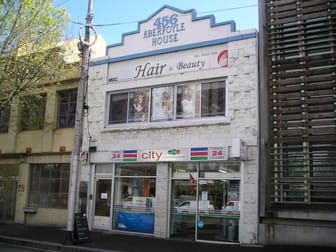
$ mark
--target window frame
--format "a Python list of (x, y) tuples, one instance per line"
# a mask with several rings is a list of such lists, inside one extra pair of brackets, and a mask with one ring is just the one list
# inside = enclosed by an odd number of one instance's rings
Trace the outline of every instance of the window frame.
[(45, 124), (46, 105), (47, 101), (47, 96), (46, 92), (41, 94), (26, 96), (25, 98), (20, 104), (21, 108), (20, 119), (20, 130), (22, 131), (35, 130), (41, 130), (44, 128)]
[[(131, 126), (137, 124), (141, 124), (152, 125), (156, 123), (164, 123), (171, 122), (169, 123), (183, 122), (193, 120), (207, 120), (217, 118), (221, 120), (227, 117), (227, 87), (226, 78), (220, 78), (218, 79), (184, 82), (161, 85), (156, 85), (134, 89), (128, 89), (117, 91), (113, 91), (107, 92), (106, 105), (106, 118), (105, 127)], [(207, 113), (202, 115), (202, 92), (204, 85), (217, 84), (222, 85), (223, 93), (219, 95), (222, 99), (220, 114)], [(148, 93), (147, 109), (148, 113), (145, 120), (138, 121), (134, 120), (130, 120), (130, 110), (129, 108), (131, 103), (130, 98), (131, 94), (143, 91)], [(194, 116), (187, 116), (183, 117), (179, 111), (181, 108), (181, 103), (178, 92), (179, 89), (184, 88), (189, 86), (192, 87), (195, 93), (194, 98)], [(113, 111), (112, 110), (112, 99), (114, 95), (128, 96), (127, 101), (123, 103), (127, 108), (122, 110), (125, 114), (122, 116), (124, 120), (119, 123), (113, 123), (111, 119)], [(170, 95), (171, 100), (172, 112), (170, 116), (163, 118), (156, 107), (154, 109), (154, 105), (159, 103), (160, 98), (156, 92), (160, 92), (167, 91)]]
[[(58, 129), (67, 128), (74, 128), (75, 124), (76, 116), (77, 98), (78, 94), (78, 89), (76, 88), (72, 88), (74, 89), (70, 89), (62, 90), (57, 92), (58, 98), (58, 102), (57, 107), (58, 105), (57, 120), (57, 127)], [(62, 110), (62, 105), (65, 104), (66, 110), (65, 114), (61, 116)], [(63, 96), (61, 96), (65, 94), (67, 95), (66, 99), (67, 101), (63, 103)], [(71, 105), (74, 105), (74, 111), (70, 113)], [(64, 126), (61, 122), (62, 118), (64, 121)], [(73, 101), (72, 99), (74, 95), (75, 99)], [(71, 94), (75, 91), (75, 95)]]
[[(30, 180), (29, 197), (28, 201), (30, 206), (35, 206), (41, 208), (63, 209), (67, 209), (68, 201), (68, 193), (70, 181), (70, 163), (51, 163), (47, 164), (30, 164), (30, 174), (31, 178)], [(52, 171), (59, 168), (59, 176), (55, 178), (55, 172)], [(52, 184), (57, 186), (56, 190), (52, 190), (56, 188), (51, 188)], [(56, 199), (56, 206), (53, 204), (52, 199)], [(41, 191), (41, 186), (45, 185), (44, 191)], [(44, 172), (48, 169), (47, 174)], [(62, 188), (65, 186), (67, 188)]]

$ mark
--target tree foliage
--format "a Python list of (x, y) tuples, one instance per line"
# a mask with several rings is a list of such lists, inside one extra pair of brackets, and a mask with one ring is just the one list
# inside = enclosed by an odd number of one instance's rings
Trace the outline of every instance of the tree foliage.
[(62, 39), (67, 20), (66, 10), (57, 8), (52, 5), (52, 0), (0, 0), (0, 102), (0, 109), (4, 106), (8, 106), (15, 99), (34, 92), (41, 87), (40, 83), (54, 81), (60, 73), (65, 64), (61, 56), (59, 43)]

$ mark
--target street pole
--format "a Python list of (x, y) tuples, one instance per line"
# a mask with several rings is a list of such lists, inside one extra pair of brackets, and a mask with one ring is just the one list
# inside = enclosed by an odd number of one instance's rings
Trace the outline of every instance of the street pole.
[(78, 191), (79, 165), (80, 158), (80, 154), (82, 142), (83, 126), (83, 119), (85, 98), (87, 89), (88, 76), (88, 72), (90, 41), (90, 29), (92, 29), (91, 22), (93, 18), (93, 14), (92, 1), (88, 0), (88, 8), (86, 20), (85, 31), (85, 35), (84, 42), (80, 37), (79, 47), (82, 53), (81, 70), (80, 80), (79, 85), (77, 97), (76, 112), (76, 118), (74, 132), (74, 143), (73, 150), (71, 155), (70, 172), (70, 180), (68, 200), (67, 225), (66, 229), (67, 231), (67, 235), (65, 243), (72, 243), (73, 240), (74, 222), (76, 210)]

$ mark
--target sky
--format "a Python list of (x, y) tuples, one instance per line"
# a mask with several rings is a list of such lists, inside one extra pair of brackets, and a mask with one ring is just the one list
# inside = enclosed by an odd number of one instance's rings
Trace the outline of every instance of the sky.
[[(227, 21), (235, 21), (236, 25), (236, 30), (258, 29), (258, 0), (142, 0), (123, 0), (119, 1), (113, 0), (91, 0), (93, 4), (93, 18), (92, 22), (98, 34), (102, 35), (108, 45), (117, 44), (122, 41), (122, 34), (137, 31), (138, 27), (138, 23), (147, 19), (165, 5), (168, 5), (183, 11), (194, 9), (198, 17), (214, 15), (216, 23)], [(85, 25), (88, 8), (88, 4), (89, 0), (53, 0), (54, 6), (65, 8), (71, 20), (66, 35), (67, 38), (78, 38), (78, 34), (81, 26), (80, 23)]]

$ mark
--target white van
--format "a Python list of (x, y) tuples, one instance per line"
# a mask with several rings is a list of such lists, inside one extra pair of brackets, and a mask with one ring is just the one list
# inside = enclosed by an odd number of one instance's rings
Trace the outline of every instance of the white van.
[[(188, 200), (189, 201), (184, 201), (179, 204), (176, 208), (178, 212), (191, 211), (195, 211), (196, 209), (196, 201), (192, 201)], [(212, 203), (209, 202), (211, 201), (205, 200), (201, 201), (198, 201), (199, 210), (202, 211), (214, 210), (214, 207)]]

